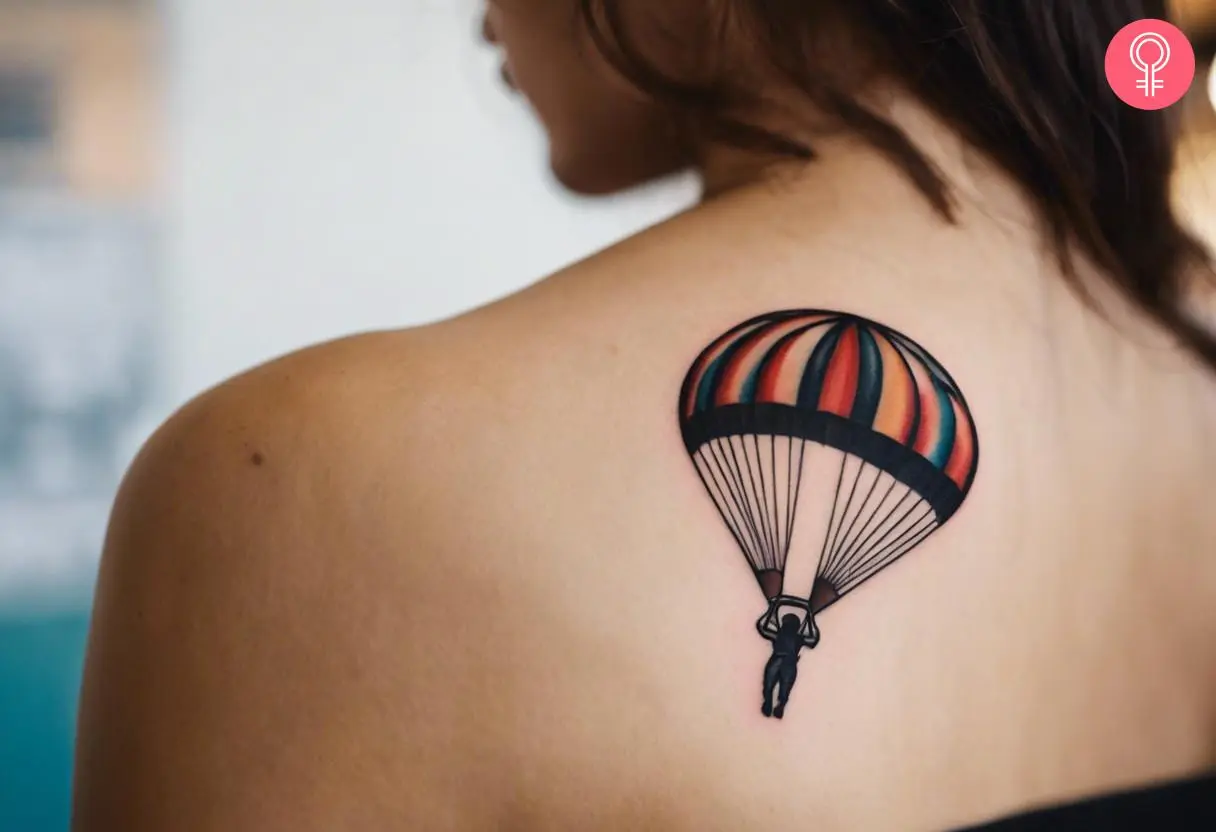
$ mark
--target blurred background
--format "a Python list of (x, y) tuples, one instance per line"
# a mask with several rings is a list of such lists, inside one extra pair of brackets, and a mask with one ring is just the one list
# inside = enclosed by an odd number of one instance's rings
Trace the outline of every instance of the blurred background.
[[(93, 579), (109, 507), (121, 474), (150, 432), (180, 404), (229, 375), (303, 345), (356, 331), (429, 322), (501, 296), (689, 204), (695, 184), (682, 178), (622, 197), (588, 202), (561, 195), (547, 174), (542, 138), (523, 108), (497, 82), (498, 59), (475, 39), (480, 4), (469, 0), (0, 0), (0, 832), (38, 832), (67, 828), (74, 715)], [(1190, 128), (1178, 181), (1178, 199), (1198, 229), (1216, 239), (1216, 75), (1208, 75), (1216, 40), (1216, 0), (1179, 0), (1178, 13), (1200, 52), (1200, 74), (1186, 107)]]

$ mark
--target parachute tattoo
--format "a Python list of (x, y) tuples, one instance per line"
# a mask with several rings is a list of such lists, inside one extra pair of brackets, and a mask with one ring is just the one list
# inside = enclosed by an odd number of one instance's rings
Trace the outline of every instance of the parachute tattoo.
[(773, 648), (763, 675), (763, 715), (783, 718), (803, 648), (814, 648), (821, 638), (816, 616), (925, 541), (960, 509), (977, 473), (979, 452), (977, 429), (961, 391), (947, 372), (927, 351), (899, 332), (856, 315), (822, 310), (788, 310), (759, 316), (732, 328), (706, 348), (689, 369), (679, 397), (679, 420), (684, 443), (701, 480), (754, 575), (768, 605), (755, 627)]

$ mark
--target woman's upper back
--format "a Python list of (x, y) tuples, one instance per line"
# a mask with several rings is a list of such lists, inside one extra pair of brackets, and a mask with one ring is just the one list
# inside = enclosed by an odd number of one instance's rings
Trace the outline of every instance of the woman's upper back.
[[(130, 476), (115, 514), (99, 595), (82, 726), (78, 811), (81, 829), (442, 828), (596, 829), (939, 828), (1013, 811), (1031, 804), (1199, 770), (1215, 762), (1216, 518), (1204, 509), (1216, 456), (1213, 383), (1191, 358), (1113, 303), (1104, 321), (1062, 283), (1012, 198), (976, 175), (977, 201), (958, 227), (943, 226), (884, 164), (863, 153), (801, 181), (780, 181), (721, 199), (482, 311), (418, 331), (374, 335), (317, 348), (256, 370), (189, 406), (149, 446)], [(895, 328), (936, 358), (962, 391), (979, 439), (978, 471), (958, 511), (933, 536), (817, 616), (819, 645), (802, 651), (787, 711), (779, 722), (760, 713), (771, 650), (754, 623), (768, 607), (745, 536), (764, 537), (757, 515), (789, 506), (767, 492), (790, 481), (791, 465), (753, 455), (703, 482), (681, 433), (676, 404), (687, 371), (704, 347), (745, 318), (794, 307), (838, 310)], [(846, 468), (808, 465), (801, 486), (830, 497)], [(798, 518), (810, 525), (827, 510), (800, 496)]]

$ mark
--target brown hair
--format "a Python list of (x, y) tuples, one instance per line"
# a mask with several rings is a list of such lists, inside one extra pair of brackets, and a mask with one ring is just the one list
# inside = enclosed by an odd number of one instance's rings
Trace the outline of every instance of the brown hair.
[[(1047, 236), (1069, 280), (1079, 286), (1069, 246), (1077, 244), (1125, 296), (1156, 319), (1212, 367), (1216, 369), (1216, 338), (1185, 310), (1188, 276), (1213, 274), (1210, 253), (1180, 225), (1170, 197), (1178, 127), (1174, 111), (1143, 112), (1121, 103), (1105, 81), (1105, 49), (1125, 24), (1146, 17), (1168, 19), (1165, 0), (734, 0), (706, 0), (696, 22), (708, 40), (708, 50), (726, 54), (730, 44), (745, 43), (767, 66), (826, 115), (857, 134), (895, 161), (943, 216), (953, 220), (949, 186), (903, 132), (860, 102), (844, 79), (835, 77), (823, 33), (847, 31), (863, 39), (881, 70), (901, 80), (912, 93), (1019, 181), (1037, 205)], [(673, 106), (720, 139), (740, 147), (812, 159), (812, 147), (747, 120), (762, 93), (735, 65), (681, 74), (655, 65), (626, 21), (626, 0), (578, 0), (581, 21), (604, 56), (644, 93)]]

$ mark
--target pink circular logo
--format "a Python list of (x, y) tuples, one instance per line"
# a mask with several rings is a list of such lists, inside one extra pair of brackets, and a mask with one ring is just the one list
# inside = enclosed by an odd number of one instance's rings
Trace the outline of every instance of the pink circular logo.
[(1105, 62), (1106, 75), (1112, 89), (1119, 98), (1130, 106), (1144, 110), (1159, 110), (1178, 102), (1187, 92), (1195, 76), (1195, 57), (1191, 45), (1184, 34), (1175, 26), (1165, 21), (1154, 19), (1142, 19), (1129, 24), (1117, 33), (1107, 50)]

